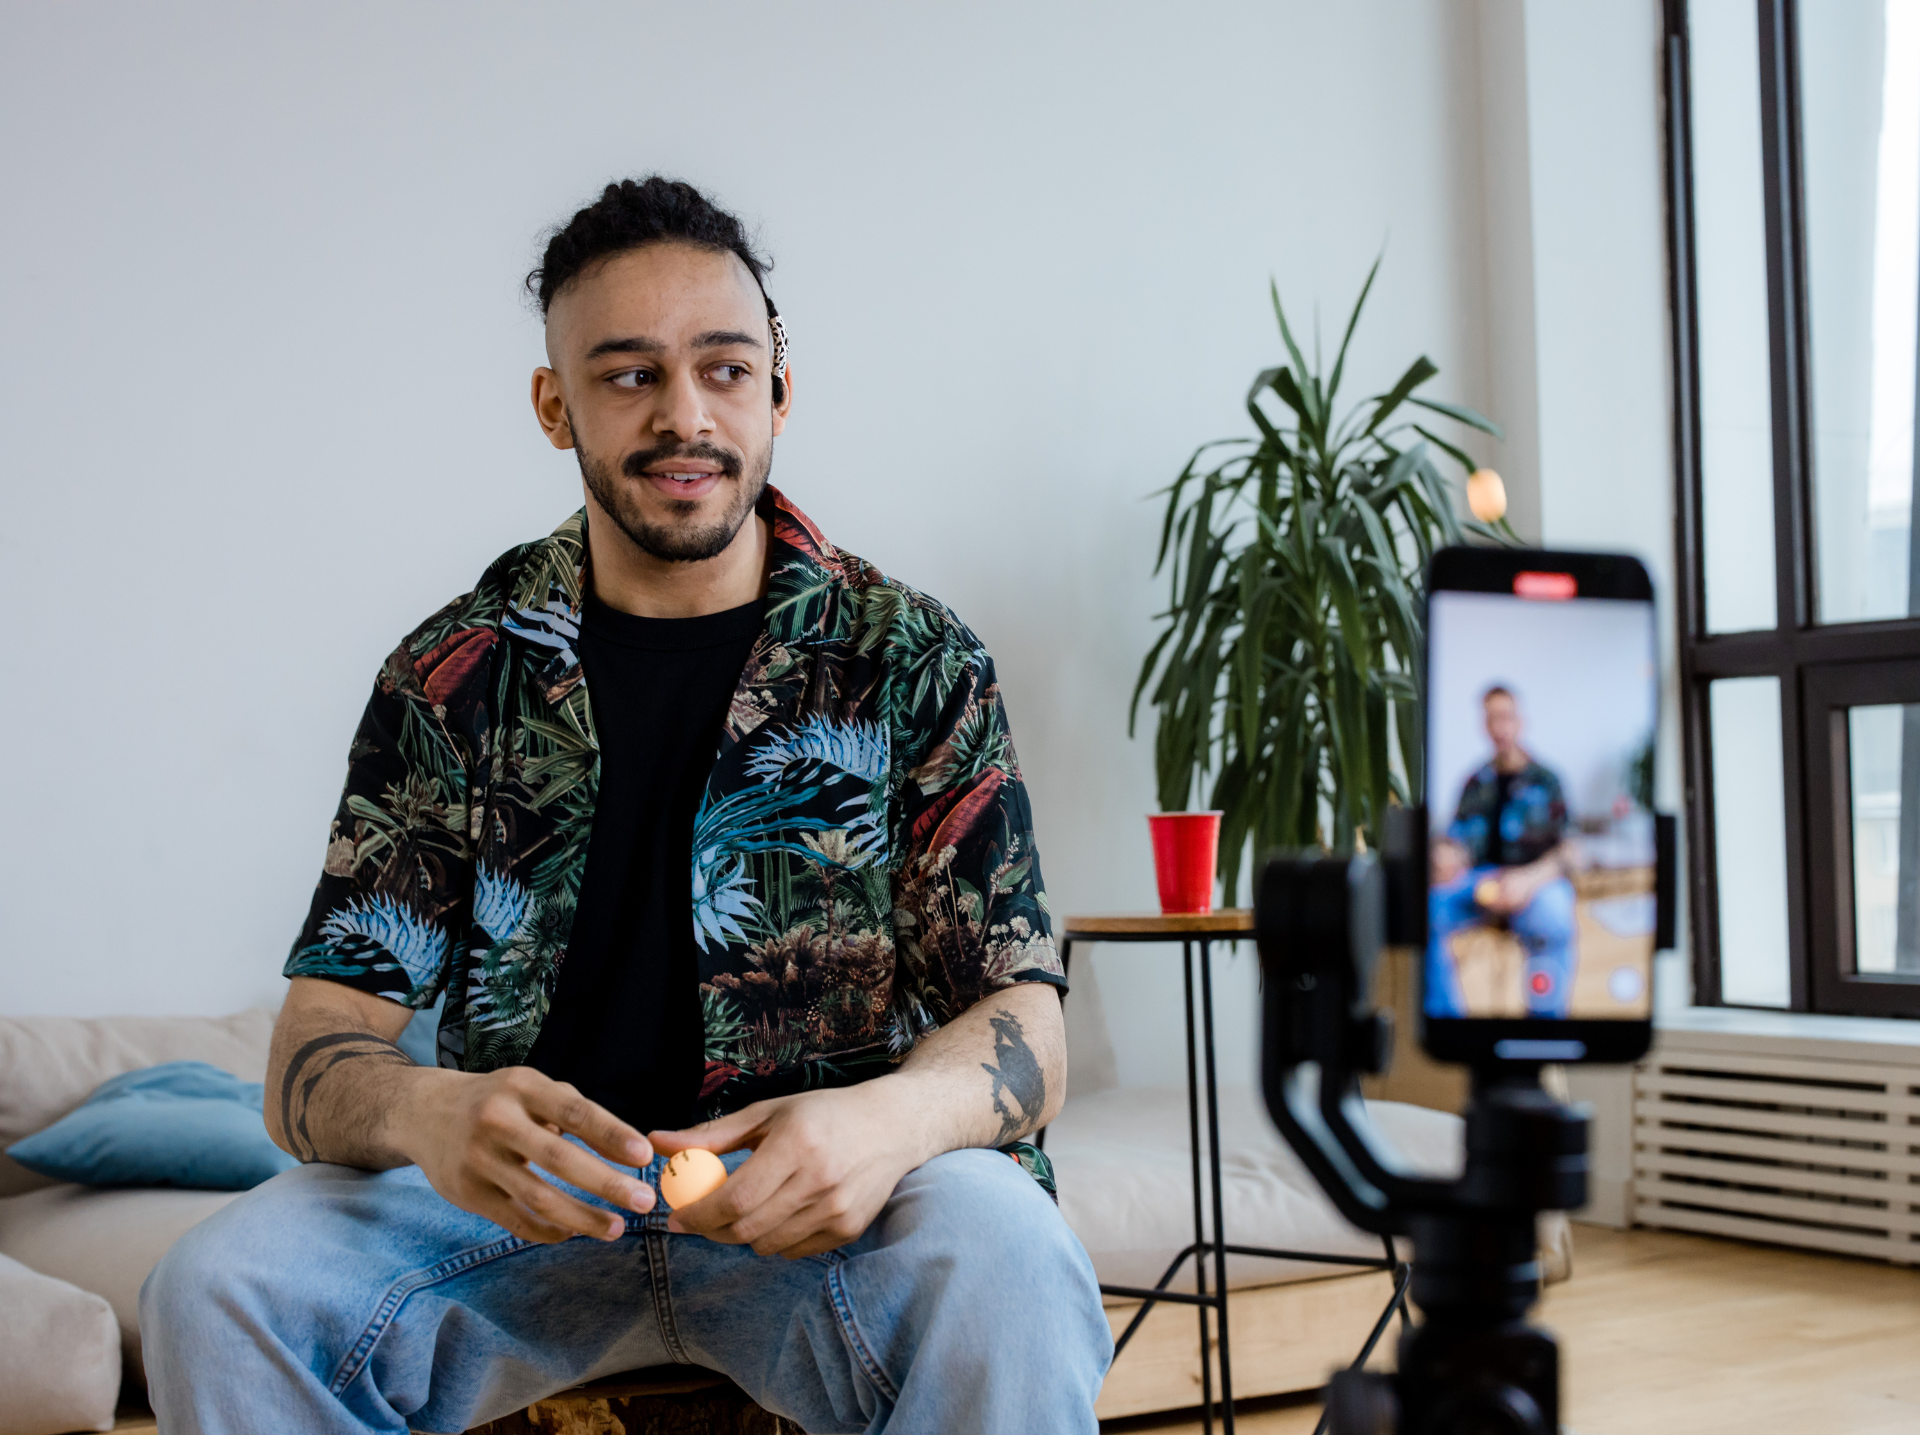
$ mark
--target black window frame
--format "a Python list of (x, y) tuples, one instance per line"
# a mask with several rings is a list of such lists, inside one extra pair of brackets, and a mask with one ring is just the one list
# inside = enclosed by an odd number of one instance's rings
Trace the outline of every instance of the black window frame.
[(1920, 617), (1826, 625), (1816, 623), (1807, 305), (1797, 49), (1797, 0), (1755, 0), (1759, 40), (1763, 188), (1769, 321), (1776, 614), (1772, 630), (1709, 634), (1704, 569), (1687, 0), (1663, 0), (1663, 60), (1676, 475), (1677, 628), (1695, 1003), (1725, 1006), (1720, 965), (1708, 686), (1722, 678), (1770, 676), (1779, 679), (1787, 872), (1789, 1010), (1920, 1018), (1920, 977), (1862, 977), (1852, 972), (1852, 841), (1845, 703), (1920, 703)]

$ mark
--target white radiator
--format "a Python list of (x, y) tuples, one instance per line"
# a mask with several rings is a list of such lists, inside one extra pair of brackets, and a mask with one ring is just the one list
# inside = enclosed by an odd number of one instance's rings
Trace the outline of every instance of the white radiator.
[(1658, 1049), (1634, 1071), (1632, 1213), (1638, 1224), (1822, 1249), (1907, 1264), (1920, 1263), (1920, 1058), (1911, 1048), (1727, 1031), (1662, 1031)]

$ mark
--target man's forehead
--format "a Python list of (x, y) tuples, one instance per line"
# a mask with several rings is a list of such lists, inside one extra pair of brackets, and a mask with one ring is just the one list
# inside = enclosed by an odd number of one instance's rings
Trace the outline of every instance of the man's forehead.
[(610, 256), (584, 270), (555, 297), (546, 316), (549, 352), (583, 353), (611, 337), (645, 337), (671, 344), (688, 342), (696, 336), (730, 329), (758, 335), (766, 328), (766, 304), (750, 271), (735, 253), (664, 242)]

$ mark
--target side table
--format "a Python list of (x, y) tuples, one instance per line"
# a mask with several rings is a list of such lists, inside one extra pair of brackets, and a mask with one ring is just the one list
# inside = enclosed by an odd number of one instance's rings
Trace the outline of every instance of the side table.
[[(1179, 1252), (1153, 1288), (1101, 1284), (1102, 1293), (1143, 1302), (1115, 1343), (1116, 1360), (1156, 1302), (1184, 1303), (1197, 1307), (1202, 1388), (1203, 1428), (1212, 1435), (1214, 1404), (1209, 1345), (1218, 1350), (1222, 1427), (1226, 1435), (1234, 1432), (1226, 1263), (1229, 1254), (1290, 1260), (1392, 1272), (1393, 1293), (1354, 1362), (1355, 1369), (1366, 1363), (1397, 1309), (1406, 1322), (1405, 1299), (1409, 1270), (1387, 1236), (1381, 1258), (1360, 1258), (1229, 1243), (1224, 1236), (1222, 1174), (1210, 951), (1214, 941), (1251, 940), (1254, 930), (1252, 909), (1228, 909), (1202, 914), (1132, 914), (1070, 917), (1064, 922), (1058, 941), (1063, 968), (1069, 968), (1074, 945), (1110, 942), (1179, 944), (1182, 948), (1194, 1242)], [(1167, 1288), (1190, 1257), (1194, 1263), (1195, 1292), (1187, 1293)], [(1203, 1175), (1201, 1128), (1203, 1090), (1207, 1140)], [(1208, 1239), (1204, 1215), (1210, 1193), (1212, 1240)], [(1217, 1342), (1210, 1340), (1209, 1311), (1217, 1325)], [(1195, 951), (1199, 957), (1199, 999), (1196, 1004)], [(1213, 1262), (1212, 1291), (1206, 1267), (1209, 1255)], [(1044, 1130), (1035, 1139), (1044, 1146)]]

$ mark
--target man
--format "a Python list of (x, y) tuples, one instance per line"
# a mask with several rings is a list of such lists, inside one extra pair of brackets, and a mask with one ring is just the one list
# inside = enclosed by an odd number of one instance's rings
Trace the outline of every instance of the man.
[[(268, 1130), (305, 1164), (243, 1196), (177, 1243), (143, 1289), (142, 1322), (153, 1401), (164, 1432), (460, 1431), (590, 1377), (675, 1361), (714, 1367), (809, 1431), (1087, 1431), (1112, 1346), (1088, 1259), (1057, 1213), (1044, 1156), (1018, 1141), (1052, 1117), (1064, 1095), (1063, 974), (1052, 943), (1025, 795), (989, 657), (952, 613), (832, 546), (766, 479), (795, 395), (783, 328), (741, 226), (688, 186), (656, 178), (614, 185), (554, 235), (534, 276), (550, 362), (533, 374), (534, 411), (552, 444), (577, 453), (586, 507), (548, 538), (511, 550), (388, 658), (356, 738), (317, 896), (292, 956), (268, 1074)], [(725, 1185), (669, 1214), (656, 1192), (662, 1157), (694, 1145), (728, 1154)], [(444, 995), (436, 1068), (414, 1066), (394, 1044), (412, 1014)]]
[(1467, 780), (1446, 836), (1432, 843), (1427, 1008), (1433, 1016), (1468, 1016), (1450, 941), (1457, 932), (1478, 925), (1503, 926), (1517, 938), (1526, 954), (1522, 990), (1529, 1017), (1565, 1017), (1569, 1011), (1575, 959), (1575, 895), (1570, 879), (1576, 853), (1567, 836), (1567, 810), (1559, 778), (1521, 747), (1522, 721), (1513, 691), (1497, 684), (1482, 694), (1485, 729), (1494, 749), (1492, 759)]

